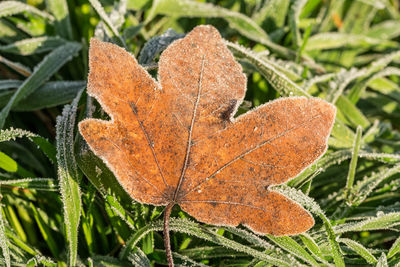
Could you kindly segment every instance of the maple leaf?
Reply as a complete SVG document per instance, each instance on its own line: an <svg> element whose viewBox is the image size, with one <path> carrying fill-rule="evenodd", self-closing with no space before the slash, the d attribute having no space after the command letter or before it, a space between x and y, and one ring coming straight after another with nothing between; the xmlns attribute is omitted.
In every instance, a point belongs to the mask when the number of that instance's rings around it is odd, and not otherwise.
<svg viewBox="0 0 400 267"><path fill-rule="evenodd" d="M89 52L90 70L88 81L88 93L96 98L113 120L86 119L79 124L80 132L96 155L102 158L131 197L141 203L167 206L166 222L173 205L177 204L186 212L198 220L207 224L234 226L242 224L259 234L291 235L307 231L314 223L313 218L303 207L276 192L269 190L269 186L283 183L294 177L321 156L327 150L327 140L333 124L336 110L334 106L318 98L281 98L258 107L234 119L234 114L245 96L246 78L241 68L225 45L217 30L210 26L198 26L183 39L173 42L162 54L159 61L158 82L153 79L137 62L133 56L118 46L92 39Z"/></svg>

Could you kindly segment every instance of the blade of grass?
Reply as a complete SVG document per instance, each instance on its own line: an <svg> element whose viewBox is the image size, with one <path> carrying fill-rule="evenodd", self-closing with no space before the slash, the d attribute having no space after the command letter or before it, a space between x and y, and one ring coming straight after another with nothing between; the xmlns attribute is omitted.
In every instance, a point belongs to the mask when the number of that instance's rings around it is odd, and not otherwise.
<svg viewBox="0 0 400 267"><path fill-rule="evenodd" d="M7 203L7 204L4 210L3 210L6 216L8 222L17 235L23 242L27 242L27 236L21 224L21 222L19 218L18 218L13 206L9 205L9 203Z"/></svg>
<svg viewBox="0 0 400 267"><path fill-rule="evenodd" d="M316 261L306 250L290 237L287 236L277 237L271 235L267 235L267 238L274 242L275 244L284 249L295 256L303 260L312 266L317 266L319 265Z"/></svg>
<svg viewBox="0 0 400 267"><path fill-rule="evenodd" d="M325 227L326 232L330 246L331 251L331 255L333 258L336 266L344 267L345 265L342 253L339 245L336 239L336 235L334 231L330 221L326 216L320 206L311 198L300 191L285 185L281 185L279 186L273 186L272 190L278 192L295 201L304 207L311 212L315 214L321 218Z"/></svg>
<svg viewBox="0 0 400 267"><path fill-rule="evenodd" d="M151 266L150 261L147 257L145 253L139 248L136 248L135 251L132 251L127 258L133 265L138 267L141 266L145 267L149 267Z"/></svg>
<svg viewBox="0 0 400 267"><path fill-rule="evenodd" d="M230 240L220 235L213 231L208 230L207 228L188 220L171 218L170 223L170 230L188 234L223 246L234 250L240 252L242 252L257 258L279 266L290 266L290 263L284 261L280 259L273 257L247 246L241 244L232 240ZM152 231L162 231L162 221L158 221L151 224L149 224L137 230L130 238L126 243L126 245L119 255L120 259L124 259L128 257L129 253L134 249L138 242L148 233Z"/></svg>
<svg viewBox="0 0 400 267"><path fill-rule="evenodd" d="M11 88L15 88L19 87L22 83L22 81L18 80L14 80L8 79L10 80L0 80L0 90L10 89Z"/></svg>
<svg viewBox="0 0 400 267"><path fill-rule="evenodd" d="M0 129L4 127L5 121L10 111L13 106L36 90L40 86L55 73L81 49L81 45L77 43L68 43L54 50L43 59L37 66L34 71L24 82L17 90L11 98L7 104L2 110L0 114Z"/></svg>
<svg viewBox="0 0 400 267"><path fill-rule="evenodd" d="M366 34L368 37L380 39L389 40L398 37L400 34L400 21L396 20L386 20L371 27Z"/></svg>
<svg viewBox="0 0 400 267"><path fill-rule="evenodd" d="M377 173L373 173L369 176L365 177L363 180L356 184L353 190L352 194L349 198L350 205L356 206L360 205L373 191L381 182L390 177L400 172L400 164L397 164L391 167L386 167L382 169Z"/></svg>
<svg viewBox="0 0 400 267"><path fill-rule="evenodd" d="M82 91L80 91L74 100L71 105L67 105L64 107L62 115L57 118L57 123L56 127L57 131L57 151L58 173L60 184L60 190L64 207L64 218L66 227L68 246L68 266L75 266L77 261L78 237L78 231L81 207L80 190L79 186L80 176L74 154L74 134L75 120L78 103L82 93Z"/></svg>
<svg viewBox="0 0 400 267"><path fill-rule="evenodd" d="M295 57L296 53L293 51L277 44L273 43L263 29L260 27L252 20L248 17L244 15L221 7L215 6L213 4L187 0L158 0L154 1L151 9L146 19L145 23L147 23L153 19L156 15L161 14L177 17L203 17L207 18L218 17L225 19L230 25L234 29L243 35L250 39L258 42L268 47L272 50L284 57L288 58Z"/></svg>
<svg viewBox="0 0 400 267"><path fill-rule="evenodd" d="M354 251L363 258L370 264L376 264L378 260L375 258L371 252L359 243L353 240L346 238L340 238L338 241L345 244L348 247L352 250Z"/></svg>
<svg viewBox="0 0 400 267"><path fill-rule="evenodd" d="M311 236L306 233L304 233L300 235L299 236L303 243L312 254L318 258L323 261L325 261L321 250L317 243Z"/></svg>
<svg viewBox="0 0 400 267"><path fill-rule="evenodd" d="M310 96L302 88L297 85L283 74L276 69L271 62L266 61L265 59L261 59L255 54L251 51L239 45L226 41L225 42L229 49L230 49L241 58L244 58L254 65L257 69L268 81L274 88L277 91L283 96Z"/></svg>
<svg viewBox="0 0 400 267"><path fill-rule="evenodd" d="M350 232L372 231L377 230L386 230L390 228L395 226L400 225L400 212L393 212L391 213L383 214L379 214L375 217L355 223L348 223L336 226L335 225L335 229L336 233L340 234Z"/></svg>
<svg viewBox="0 0 400 267"><path fill-rule="evenodd" d="M340 95L338 99L335 104L341 110L347 120L348 119L352 124L352 125L357 127L359 124L362 128L366 128L369 127L370 123L369 121L362 113L346 96Z"/></svg>
<svg viewBox="0 0 400 267"><path fill-rule="evenodd" d="M293 42L294 47L297 49L301 47L302 41L302 40L299 28L298 29L299 19L300 15L303 8L307 2L307 0L295 0L291 5L289 15L289 24Z"/></svg>
<svg viewBox="0 0 400 267"><path fill-rule="evenodd" d="M21 188L25 188L31 190L55 191L59 190L58 189L58 186L53 178L23 178L25 179L5 180L0 181L0 186L11 186Z"/></svg>
<svg viewBox="0 0 400 267"><path fill-rule="evenodd" d="M98 0L89 0L89 1L92 6L96 11L100 17L110 29L112 32L118 39L125 48L126 48L126 44L124 40L119 33L117 29L105 11L101 4Z"/></svg>
<svg viewBox="0 0 400 267"><path fill-rule="evenodd" d="M364 35L358 34L353 34L333 32L327 33L320 33L313 35L309 38L306 46L305 47L305 51L310 51L323 50L348 47L346 48L360 48L360 47L365 49L375 47L386 48L395 47L399 44L393 41L385 41L381 39L376 38L372 38Z"/></svg>
<svg viewBox="0 0 400 267"><path fill-rule="evenodd" d="M346 187L344 191L344 196L347 201L349 201L348 197L350 194L353 187L357 164L359 149L360 151L361 142L362 130L361 126L358 126L357 129L353 147L352 156L349 167L349 169L347 177Z"/></svg>
<svg viewBox="0 0 400 267"><path fill-rule="evenodd" d="M266 19L269 22L273 21L272 22L275 26L275 27L279 28L284 26L285 20L287 14L290 1L288 0L270 0L272 1L265 2L265 3L260 9L257 13L253 14L252 19L259 25L261 25Z"/></svg>
<svg viewBox="0 0 400 267"><path fill-rule="evenodd" d="M66 0L46 0L46 4L48 9L55 19L53 23L55 28L58 35L69 40L73 40L72 28L70 20L69 12L67 2Z"/></svg>
<svg viewBox="0 0 400 267"><path fill-rule="evenodd" d="M11 157L6 154L2 152L0 152L0 168L8 172L17 172L18 168L18 164Z"/></svg>
<svg viewBox="0 0 400 267"><path fill-rule="evenodd" d="M2 257L4 260L6 266L9 267L11 266L10 253L8 243L7 245L8 239L5 233L5 228L3 215L3 211L4 207L0 207L0 244L2 251Z"/></svg>
<svg viewBox="0 0 400 267"><path fill-rule="evenodd" d="M54 82L48 82L38 88L26 98L17 103L11 110L14 111L30 111L53 107L71 102L80 90L84 89L86 86L86 81L56 81ZM3 107L10 101L11 97L15 94L15 90L11 90L0 94L0 107Z"/></svg>
<svg viewBox="0 0 400 267"><path fill-rule="evenodd" d="M398 253L400 252L400 237L398 237L389 250L388 254L387 255L388 258L392 258L394 256Z"/></svg>
<svg viewBox="0 0 400 267"><path fill-rule="evenodd" d="M1 56L0 57L0 62L3 63L15 71L24 76L27 77L31 75L31 70L27 67L17 62L14 62L7 59Z"/></svg>
<svg viewBox="0 0 400 267"><path fill-rule="evenodd" d="M20 129L15 129L11 127L12 128L2 130L1 128L0 131L0 143L6 141L14 140L18 138L26 137L36 144L54 164L56 161L56 151L54 146L46 139L28 131Z"/></svg>
<svg viewBox="0 0 400 267"><path fill-rule="evenodd" d="M385 253L382 253L376 265L376 267L389 267Z"/></svg>
<svg viewBox="0 0 400 267"><path fill-rule="evenodd" d="M11 240L20 248L27 253L31 255L38 255L40 254L35 248L30 246L31 245L27 243L20 239L20 237L15 234L9 227L6 227L5 230L6 237ZM2 216L1 214L0 216ZM35 229L37 229L36 227ZM3 240L2 238L1 240Z"/></svg>
<svg viewBox="0 0 400 267"><path fill-rule="evenodd" d="M50 229L43 220L40 215L37 209L32 202L31 204L30 202L30 207L33 213L34 217L35 220L42 236L46 243L49 249L54 257L58 257L60 254L60 250L52 234Z"/></svg>
<svg viewBox="0 0 400 267"><path fill-rule="evenodd" d="M57 37L42 36L44 37L38 37L21 40L7 45L0 46L0 52L10 53L24 56L36 54L45 52L53 50L60 46L65 44L66 42L65 40Z"/></svg>
<svg viewBox="0 0 400 267"><path fill-rule="evenodd" d="M51 22L54 18L51 15L36 8L31 5L16 1L4 1L0 3L0 17L9 16L10 16L23 12L29 12L37 15L50 20Z"/></svg>

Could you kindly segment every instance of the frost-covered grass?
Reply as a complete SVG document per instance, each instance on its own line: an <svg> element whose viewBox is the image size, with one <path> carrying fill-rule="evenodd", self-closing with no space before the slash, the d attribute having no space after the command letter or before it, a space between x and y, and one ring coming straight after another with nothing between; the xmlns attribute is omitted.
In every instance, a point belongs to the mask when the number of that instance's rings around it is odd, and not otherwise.
<svg viewBox="0 0 400 267"><path fill-rule="evenodd" d="M92 154L76 131L76 123L86 116L105 117L99 107L84 91L86 83L88 42L91 36L118 44L130 51L154 74L157 70L157 56L172 41L199 24L211 24L218 28L229 47L247 72L249 91L239 113L281 96L317 96L335 104L339 110L326 155L288 184L272 188L301 203L313 215L317 224L303 235L288 237L258 236L243 228L219 228L198 223L176 208L170 222L172 246L176 263L188 266L356 266L400 266L400 21L399 2L395 0L339 0L333 1L311 0L253 0L231 1L147 0L106 0L0 1L0 134L0 181L1 197L0 230L1 264L8 266L149 266L166 263L162 237L162 208L134 203L119 186L112 174L99 159Z"/></svg>

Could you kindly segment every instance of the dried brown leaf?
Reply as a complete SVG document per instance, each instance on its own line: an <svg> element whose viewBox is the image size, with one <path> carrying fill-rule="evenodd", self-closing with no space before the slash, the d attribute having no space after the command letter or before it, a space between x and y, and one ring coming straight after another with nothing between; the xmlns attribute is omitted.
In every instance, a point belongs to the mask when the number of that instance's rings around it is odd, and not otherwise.
<svg viewBox="0 0 400 267"><path fill-rule="evenodd" d="M185 211L200 221L211 224L235 226L243 224L257 233L268 233L276 235L291 235L307 231L314 223L313 218L304 208L280 194L269 190L269 186L283 183L297 175L326 151L328 138L333 124L336 108L330 104L318 98L283 98L269 102L233 120L233 116L244 97L246 89L246 79L240 66L226 47L216 29L210 26L198 26L183 39L176 41L167 48L160 57L158 83L138 64L134 57L118 46L92 39L90 46L90 71L88 85L88 93L99 101L112 120L87 119L79 123L80 132L96 155L103 159L132 198L142 203L167 206L177 204Z"/></svg>

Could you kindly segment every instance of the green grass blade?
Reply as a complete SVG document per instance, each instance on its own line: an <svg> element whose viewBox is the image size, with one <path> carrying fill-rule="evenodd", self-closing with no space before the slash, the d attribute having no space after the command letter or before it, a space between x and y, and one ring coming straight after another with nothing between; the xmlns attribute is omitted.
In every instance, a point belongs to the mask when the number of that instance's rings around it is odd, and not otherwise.
<svg viewBox="0 0 400 267"><path fill-rule="evenodd" d="M130 266L130 264L128 261L118 260L117 258L109 256L97 255L93 255L90 259L92 266L95 267L99 266L104 267L123 267Z"/></svg>
<svg viewBox="0 0 400 267"><path fill-rule="evenodd" d="M30 255L38 255L40 254L36 249L32 247L25 241L21 240L19 236L18 236L8 227L6 227L5 230L6 237L11 241L21 249ZM37 230L37 228L34 229Z"/></svg>
<svg viewBox="0 0 400 267"><path fill-rule="evenodd" d="M203 247L199 247L188 249L180 250L179 253L192 259L198 259L200 260L224 257L241 257L246 256L246 254L233 251L229 249L225 248L221 246L201 246Z"/></svg>
<svg viewBox="0 0 400 267"><path fill-rule="evenodd" d="M309 264L313 266L318 266L318 264L316 261L306 250L290 237L287 236L277 237L271 235L267 235L267 238L274 242L275 244L289 252L295 256L298 257L303 260Z"/></svg>
<svg viewBox="0 0 400 267"><path fill-rule="evenodd" d="M75 119L77 110L77 106L82 93L82 91L78 93L71 105L66 105L61 116L57 118L57 139L57 151L58 175L60 182L60 190L64 207L64 217L67 235L68 245L68 266L75 266L77 258L78 240L78 230L80 217L81 205L80 190L79 186L80 174L75 160L74 149L74 135Z"/></svg>
<svg viewBox="0 0 400 267"><path fill-rule="evenodd" d="M317 257L321 260L325 261L321 250L317 243L311 236L306 233L302 233L304 234L300 234L299 236L303 243L312 254Z"/></svg>
<svg viewBox="0 0 400 267"><path fill-rule="evenodd" d="M360 48L360 47L365 49L373 47L388 48L395 47L399 44L393 41L383 41L377 38L373 38L363 35L359 35L343 33L332 32L330 33L321 33L313 35L309 38L306 46L305 47L305 51L311 51L333 49L346 47L349 48Z"/></svg>
<svg viewBox="0 0 400 267"><path fill-rule="evenodd" d="M367 67L359 71L357 76L360 77L367 77L372 76L372 74L376 73L377 77L383 76L391 74L389 69L389 74L384 71L380 74L375 72L381 71L382 70L392 62L400 58L400 51L395 51L377 60L372 63ZM364 87L369 81L374 79L376 77L371 77L373 78L368 79L365 81L365 85L363 84L353 87L348 96L349 100L354 103L356 103L360 97L362 92L363 92ZM395 69L393 74L398 75L398 73Z"/></svg>
<svg viewBox="0 0 400 267"><path fill-rule="evenodd" d="M332 256L336 265L337 266L344 267L345 265L342 253L339 245L336 239L336 234L329 219L328 219L319 205L311 198L300 191L285 185L278 186L274 186L271 190L278 192L295 201L311 212L315 214L321 218L324 224L326 232L330 246Z"/></svg>
<svg viewBox="0 0 400 267"><path fill-rule="evenodd" d="M355 223L348 223L341 225L336 226L335 229L336 233L341 233L339 234L350 232L372 231L375 230L386 230L393 227L400 225L400 212L391 212L393 213L382 214L378 214L378 216L359 222Z"/></svg>
<svg viewBox="0 0 400 267"><path fill-rule="evenodd" d="M58 191L58 186L56 182L53 178L23 178L25 179L7 180L0 181L0 186L5 186L3 185L24 188L32 190L54 191Z"/></svg>
<svg viewBox="0 0 400 267"><path fill-rule="evenodd" d="M362 181L358 182L354 188L353 193L351 197L349 202L354 206L355 205L357 206L361 204L373 191L381 182L390 177L400 172L400 164L397 164L391 167L386 167L382 169L378 172L364 178Z"/></svg>
<svg viewBox="0 0 400 267"><path fill-rule="evenodd" d="M370 28L366 34L368 37L380 39L389 40L397 37L400 36L400 21L398 20L386 20L386 21L379 23Z"/></svg>
<svg viewBox="0 0 400 267"><path fill-rule="evenodd" d="M370 122L369 121L362 113L346 96L340 95L338 99L335 104L345 116L352 124L354 126L358 126L359 124L362 128L366 128L370 126Z"/></svg>
<svg viewBox="0 0 400 267"><path fill-rule="evenodd" d="M244 15L221 7L215 6L211 4L188 0L158 0L153 2L153 4L145 23L153 19L156 15L161 14L171 16L196 17L212 18L217 17L225 19L233 29L237 30L240 33L250 39L265 45L278 53L286 57L296 56L295 52L276 44L271 41L265 31L252 20L248 17Z"/></svg>
<svg viewBox="0 0 400 267"><path fill-rule="evenodd" d="M47 7L51 14L53 14L54 18L55 18L54 23L55 28L58 35L66 39L71 40L73 39L72 29L70 19L68 7L67 2L66 0L46 0Z"/></svg>
<svg viewBox="0 0 400 267"><path fill-rule="evenodd" d="M0 18L0 40L6 44L15 42L22 39L27 38L29 38L29 35L24 32L20 31L16 26L7 20Z"/></svg>
<svg viewBox="0 0 400 267"><path fill-rule="evenodd" d="M176 40L184 37L186 35L182 34L179 34L172 30L167 30L165 33L160 36L157 36L150 39L144 46L141 50L138 60L139 64L144 65L154 63L154 58L161 52L167 48L170 44Z"/></svg>
<svg viewBox="0 0 400 267"><path fill-rule="evenodd" d="M46 243L49 249L54 257L58 257L60 252L60 250L58 246L56 241L53 236L51 230L47 224L44 221L37 209L32 202L31 204L30 202L30 207L33 213L34 217L35 220L42 236Z"/></svg>
<svg viewBox="0 0 400 267"><path fill-rule="evenodd" d="M36 54L45 52L53 50L60 46L65 44L66 42L65 40L58 37L42 36L44 37L38 37L26 39L15 42L11 44L0 46L0 52L10 53L24 56Z"/></svg>
<svg viewBox="0 0 400 267"><path fill-rule="evenodd" d="M9 67L13 70L17 72L23 76L26 77L30 76L32 74L30 68L29 68L24 65L20 63L11 61L1 56L0 57L0 62L3 63Z"/></svg>
<svg viewBox="0 0 400 267"><path fill-rule="evenodd" d="M5 233L5 228L4 224L3 211L2 212L3 207L1 207L0 210L0 244L2 251L2 257L4 260L6 266L9 267L11 266L10 255L9 247L7 243L8 241L8 239Z"/></svg>
<svg viewBox="0 0 400 267"><path fill-rule="evenodd" d="M27 242L27 237L26 233L22 227L20 219L18 218L14 209L13 206L9 205L7 205L4 210L7 220L8 221L10 225L23 242Z"/></svg>
<svg viewBox="0 0 400 267"><path fill-rule="evenodd" d="M52 163L56 163L57 161L56 157L57 151L54 145L52 144L46 139L42 137L38 136L33 136L35 137L30 137L30 140L37 145L40 150L45 154Z"/></svg>
<svg viewBox="0 0 400 267"><path fill-rule="evenodd" d="M358 126L357 129L353 147L352 156L349 167L349 169L347 177L346 187L344 192L344 196L347 200L348 202L348 197L350 194L353 187L356 170L357 165L358 155L360 149L361 143L362 130L361 126Z"/></svg>
<svg viewBox="0 0 400 267"><path fill-rule="evenodd" d="M17 172L18 168L18 164L10 157L6 154L2 152L0 152L0 168L8 172Z"/></svg>
<svg viewBox="0 0 400 267"><path fill-rule="evenodd" d="M387 255L388 258L390 258L394 256L400 252L400 237L398 237L389 250L388 254Z"/></svg>
<svg viewBox="0 0 400 267"><path fill-rule="evenodd" d="M296 49L300 48L302 43L302 40L299 28L298 29L299 19L300 15L303 8L307 2L307 0L295 0L291 5L289 15L289 24L292 37L294 46L296 47Z"/></svg>
<svg viewBox="0 0 400 267"><path fill-rule="evenodd" d="M136 251L130 253L128 257L126 258L136 267L149 267L151 266L150 261L147 257L145 253L139 248L136 248Z"/></svg>
<svg viewBox="0 0 400 267"><path fill-rule="evenodd" d="M279 28L284 26L285 20L290 2L289 0L270 0L263 5L257 13L253 14L252 18L257 24L261 25L264 21L268 20L268 24L272 22L275 26L275 27Z"/></svg>
<svg viewBox="0 0 400 267"><path fill-rule="evenodd" d="M384 77L396 76L400 76L400 69L393 67L387 67L381 71L376 73L371 77L364 82L366 83L362 83L357 87L360 87L353 90L355 95L358 96L364 93L367 86L376 91L389 97L394 99L400 103L400 88L397 84L390 80ZM356 96L353 100L359 100ZM358 88L358 93L357 90Z"/></svg>
<svg viewBox="0 0 400 267"><path fill-rule="evenodd" d="M265 240L254 234L246 230L232 227L223 227L221 228L247 241L255 246L263 248L267 251L270 251L283 252L280 248L271 244Z"/></svg>
<svg viewBox="0 0 400 267"><path fill-rule="evenodd" d="M28 264L33 264L30 266L37 266L54 267L58 267L59 265L51 259L41 255L36 255L36 256L30 259L27 263L27 267L30 265ZM40 264L42 265L39 265Z"/></svg>
<svg viewBox="0 0 400 267"><path fill-rule="evenodd" d="M146 21L148 22L157 15L160 14L172 16L199 17L222 17L228 21L231 25L231 27L237 30L245 36L251 36L255 39L268 38L267 34L252 20L248 17L242 14L210 4L187 0L155 0Z"/></svg>
<svg viewBox="0 0 400 267"><path fill-rule="evenodd" d="M111 195L107 195L106 198L107 203L111 206L110 207L115 213L116 214L125 221L125 222L132 230L136 228L135 225L135 223L129 215L127 211L123 208L119 202L115 197Z"/></svg>
<svg viewBox="0 0 400 267"><path fill-rule="evenodd" d="M54 19L51 15L36 8L31 5L16 1L4 1L0 3L0 17L9 16L10 16L21 13L22 12L29 12L40 16L47 19L52 20Z"/></svg>
<svg viewBox="0 0 400 267"><path fill-rule="evenodd" d="M56 161L56 152L55 148L48 140L44 138L34 134L28 131L20 129L9 128L9 129L0 130L0 143L6 141L14 140L18 138L26 137L36 144L54 164Z"/></svg>
<svg viewBox="0 0 400 267"><path fill-rule="evenodd" d="M46 83L38 88L26 98L17 103L12 109L14 111L31 111L40 109L49 108L68 103L72 101L78 92L86 87L86 82L82 81L56 81ZM10 100L15 93L15 90L11 90L0 95L0 107L4 107Z"/></svg>
<svg viewBox="0 0 400 267"><path fill-rule="evenodd" d="M341 238L340 237L339 242L343 243L352 250L354 251L363 258L370 264L374 264L377 263L377 260L369 250L359 243L353 240L346 238Z"/></svg>
<svg viewBox="0 0 400 267"><path fill-rule="evenodd" d="M301 88L274 67L272 62L269 62L264 59L261 59L255 54L251 51L239 45L225 41L228 48L232 50L234 54L238 55L239 57L247 60L254 65L257 69L268 81L274 88L277 91L283 96L310 96Z"/></svg>
<svg viewBox="0 0 400 267"><path fill-rule="evenodd" d="M339 148L348 148L352 147L354 140L355 135L353 131L343 123L340 119L336 118L334 125L332 129L331 136L328 141L330 146L332 145L333 146Z"/></svg>
<svg viewBox="0 0 400 267"><path fill-rule="evenodd" d="M290 263L278 258L273 257L247 246L241 244L232 240L230 240L218 234L214 231L211 231L204 227L198 224L188 220L178 219L171 218L170 223L170 230L182 233L186 233L193 236L218 244L236 251L245 253L261 260L264 260L272 264L280 266L290 266ZM126 245L121 251L120 256L119 254L120 259L124 259L128 257L129 253L134 249L139 241L148 233L152 231L161 231L163 222L162 221L158 221L151 224L149 224L137 230L126 243Z"/></svg>
<svg viewBox="0 0 400 267"><path fill-rule="evenodd" d="M22 83L22 81L18 80L13 80L9 79L11 80L0 80L0 90L8 89L13 88L18 88Z"/></svg>
<svg viewBox="0 0 400 267"><path fill-rule="evenodd" d="M98 0L89 0L89 1L92 6L96 11L99 15L100 17L110 29L112 32L118 39L121 43L122 45L126 47L125 41L124 40L119 33L118 30L113 23L105 11L101 4Z"/></svg>
<svg viewBox="0 0 400 267"><path fill-rule="evenodd" d="M378 261L376 265L376 267L389 267L385 253L382 253L381 256Z"/></svg>
<svg viewBox="0 0 400 267"><path fill-rule="evenodd" d="M28 96L44 83L48 79L55 73L81 49L81 45L77 43L68 43L54 50L43 59L37 66L34 71L24 82L17 90L13 95L10 100L7 104L2 110L0 114L0 129L4 127L5 121L9 113L13 106L23 99Z"/></svg>

